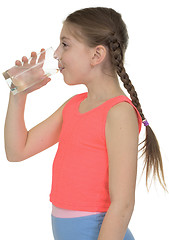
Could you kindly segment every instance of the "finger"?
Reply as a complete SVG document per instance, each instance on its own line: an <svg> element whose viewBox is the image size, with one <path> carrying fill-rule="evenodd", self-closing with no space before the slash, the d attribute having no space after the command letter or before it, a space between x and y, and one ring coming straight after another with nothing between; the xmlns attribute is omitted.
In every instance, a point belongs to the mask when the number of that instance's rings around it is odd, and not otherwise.
<svg viewBox="0 0 169 240"><path fill-rule="evenodd" d="M51 81L51 78L46 77L42 82L41 85L41 87L45 86L47 83Z"/></svg>
<svg viewBox="0 0 169 240"><path fill-rule="evenodd" d="M45 55L46 53L44 48L42 48L41 51L41 53L38 60L38 63L43 62L45 58Z"/></svg>
<svg viewBox="0 0 169 240"><path fill-rule="evenodd" d="M50 80L51 82L51 79L47 77L46 77L42 80L41 85L42 86L46 85Z"/></svg>
<svg viewBox="0 0 169 240"><path fill-rule="evenodd" d="M17 60L15 62L16 67L17 66L22 66L22 65L21 61Z"/></svg>
<svg viewBox="0 0 169 240"><path fill-rule="evenodd" d="M28 60L26 56L23 56L22 59L23 65L27 65L28 64Z"/></svg>
<svg viewBox="0 0 169 240"><path fill-rule="evenodd" d="M36 65L37 56L36 52L32 52L31 55L32 59L31 57L30 64L34 65L35 63Z"/></svg>
<svg viewBox="0 0 169 240"><path fill-rule="evenodd" d="M43 47L40 52L44 52L45 50Z"/></svg>
<svg viewBox="0 0 169 240"><path fill-rule="evenodd" d="M45 85L52 80L50 79L52 78L50 78L46 76L44 77L43 77L41 81L39 83L40 87L44 86Z"/></svg>
<svg viewBox="0 0 169 240"><path fill-rule="evenodd" d="M50 82L51 80L51 78L47 77L47 82Z"/></svg>
<svg viewBox="0 0 169 240"><path fill-rule="evenodd" d="M26 93L29 93L39 89L47 84L47 83L51 81L51 78L45 77L47 78L45 78L40 82L39 82L33 86L25 90Z"/></svg>

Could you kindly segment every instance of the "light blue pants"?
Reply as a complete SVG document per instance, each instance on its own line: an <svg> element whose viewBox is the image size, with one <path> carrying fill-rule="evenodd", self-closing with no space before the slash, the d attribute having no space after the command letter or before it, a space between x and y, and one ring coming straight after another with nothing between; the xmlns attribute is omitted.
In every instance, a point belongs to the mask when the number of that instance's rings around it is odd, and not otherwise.
<svg viewBox="0 0 169 240"><path fill-rule="evenodd" d="M97 240L98 238L100 229L106 212L101 213L92 215L79 217L71 218L57 218L51 215L52 221L52 227L54 238L56 240ZM123 240L135 240L132 234L128 228L127 231Z"/></svg>

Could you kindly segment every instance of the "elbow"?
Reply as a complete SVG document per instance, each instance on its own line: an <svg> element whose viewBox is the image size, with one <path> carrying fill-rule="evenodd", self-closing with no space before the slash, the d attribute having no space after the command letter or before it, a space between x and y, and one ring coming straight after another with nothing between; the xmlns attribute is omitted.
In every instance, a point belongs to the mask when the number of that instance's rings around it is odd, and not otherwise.
<svg viewBox="0 0 169 240"><path fill-rule="evenodd" d="M8 154L6 151L6 158L8 161L9 162L19 162L23 160L25 160L20 158L20 157L13 154L14 155Z"/></svg>
<svg viewBox="0 0 169 240"><path fill-rule="evenodd" d="M17 158L6 156L6 157L9 163L10 162L20 162L21 160Z"/></svg>
<svg viewBox="0 0 169 240"><path fill-rule="evenodd" d="M126 209L129 209L133 211L134 210L135 202L135 195L133 198L126 202Z"/></svg>
<svg viewBox="0 0 169 240"><path fill-rule="evenodd" d="M134 210L134 205L136 204L132 203L129 203L124 206L121 207L123 208L121 208L124 213L126 212L126 214L132 215L132 214Z"/></svg>
<svg viewBox="0 0 169 240"><path fill-rule="evenodd" d="M20 150L20 153L19 153L15 151L12 150L14 149L11 149L5 145L5 149L6 159L10 162L19 162L24 160L24 155Z"/></svg>
<svg viewBox="0 0 169 240"><path fill-rule="evenodd" d="M132 215L133 211L134 211L135 201L136 200L133 200L129 202L125 202L127 203L125 204L123 210L124 208L124 212L125 211Z"/></svg>
<svg viewBox="0 0 169 240"><path fill-rule="evenodd" d="M126 211L128 211L131 216L134 210L135 203L131 203L129 204L128 205L126 209Z"/></svg>
<svg viewBox="0 0 169 240"><path fill-rule="evenodd" d="M133 211L134 211L135 201L136 200L131 200L133 201L124 201L120 203L115 201L112 201L111 204L112 209L116 210L115 211L123 213L128 215L132 215Z"/></svg>
<svg viewBox="0 0 169 240"><path fill-rule="evenodd" d="M9 162L16 162L16 159L13 154L12 155L8 149L7 148L5 144L5 150L6 158L8 161Z"/></svg>

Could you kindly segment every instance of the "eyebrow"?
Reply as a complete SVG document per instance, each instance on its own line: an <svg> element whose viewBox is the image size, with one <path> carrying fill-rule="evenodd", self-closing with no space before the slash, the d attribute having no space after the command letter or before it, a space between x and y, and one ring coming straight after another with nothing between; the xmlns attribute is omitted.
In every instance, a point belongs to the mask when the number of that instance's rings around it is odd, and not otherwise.
<svg viewBox="0 0 169 240"><path fill-rule="evenodd" d="M62 39L61 40L67 39L65 40L70 40L70 39L64 36L60 38Z"/></svg>

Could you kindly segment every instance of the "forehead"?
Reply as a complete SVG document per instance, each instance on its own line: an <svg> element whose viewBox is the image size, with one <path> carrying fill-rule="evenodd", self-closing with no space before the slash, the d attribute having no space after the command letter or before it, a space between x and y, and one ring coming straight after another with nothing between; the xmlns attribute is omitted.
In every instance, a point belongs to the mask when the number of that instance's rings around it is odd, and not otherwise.
<svg viewBox="0 0 169 240"><path fill-rule="evenodd" d="M64 24L61 30L60 37L61 41L62 40L65 38L66 39L71 39L72 37L70 34L69 29L68 31L68 26L67 28Z"/></svg>
<svg viewBox="0 0 169 240"><path fill-rule="evenodd" d="M74 43L83 43L84 45L84 41L82 40L83 38L81 33L79 29L75 27L70 25L71 24L63 24L63 25L60 35L60 40L68 40Z"/></svg>

